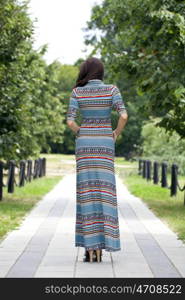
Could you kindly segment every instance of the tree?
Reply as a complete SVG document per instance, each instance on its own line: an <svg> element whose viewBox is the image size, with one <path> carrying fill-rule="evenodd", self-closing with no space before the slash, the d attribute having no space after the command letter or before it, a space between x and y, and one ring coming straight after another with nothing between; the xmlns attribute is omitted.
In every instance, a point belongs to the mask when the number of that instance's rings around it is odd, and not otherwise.
<svg viewBox="0 0 185 300"><path fill-rule="evenodd" d="M86 44L91 44L94 48L92 54L99 53L106 64L115 80L120 79L120 74L130 82L130 93L137 96L138 103L138 117L160 117L160 121L155 125L162 127L171 134L175 130L182 138L185 137L185 89L184 85L185 79L185 62L184 57L185 35L185 21L184 17L185 9L185 2L178 0L138 0L134 1L128 0L123 1L119 0L104 0L102 5L97 5L93 7L91 18L87 25ZM99 35L96 34L97 30L101 31ZM128 99L133 103L135 99Z"/></svg>
<svg viewBox="0 0 185 300"><path fill-rule="evenodd" d="M32 23L27 13L27 6L28 2L22 2L14 0L5 0L0 2L0 25L1 29L0 50L0 146L0 158L5 160L14 159L16 160L25 159L31 156L37 156L42 148L47 146L46 142L49 137L55 140L59 139L64 130L62 112L62 104L57 96L55 87L53 85L55 80L55 76L52 65L48 67L42 57L46 50L46 45L39 51L34 50L32 36L34 28Z"/></svg>
<svg viewBox="0 0 185 300"><path fill-rule="evenodd" d="M167 161L170 165L175 162L179 167L180 174L185 174L185 139L182 140L179 135L174 131L170 137L166 132L164 128L155 127L155 123L159 122L158 118L151 120L144 125L142 129L143 145L142 144L143 153L143 157L146 159L155 160L159 162Z"/></svg>
<svg viewBox="0 0 185 300"><path fill-rule="evenodd" d="M57 89L58 96L57 96L60 100L61 106L62 104L62 109L61 113L63 120L63 125L64 131L63 129L62 136L56 141L54 141L52 137L52 139L48 139L48 143L51 147L51 151L55 153L74 153L75 143L74 134L68 126L67 127L66 120L66 116L69 103L70 96L77 77L78 69L78 67L74 65L66 65L58 64L57 70L55 69L56 78L57 78L55 85L56 91ZM81 117L79 113L78 112L77 118L77 122L80 124ZM53 87L53 85L51 82L51 87Z"/></svg>

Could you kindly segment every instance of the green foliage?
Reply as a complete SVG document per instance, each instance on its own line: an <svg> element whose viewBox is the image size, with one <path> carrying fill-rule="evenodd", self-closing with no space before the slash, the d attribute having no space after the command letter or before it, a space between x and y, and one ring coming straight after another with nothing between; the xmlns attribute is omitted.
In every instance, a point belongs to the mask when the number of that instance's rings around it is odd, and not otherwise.
<svg viewBox="0 0 185 300"><path fill-rule="evenodd" d="M62 135L59 140L55 141L53 139L48 141L49 144L53 153L74 153L75 142L75 138L74 134L68 126L67 127L66 120L66 115L69 103L70 96L72 91L72 88L75 84L78 72L78 68L77 66L69 65L61 65L58 70L56 87L59 94L59 98L62 105L63 125L64 130L63 131ZM81 115L78 113L77 117L76 122L80 124Z"/></svg>
<svg viewBox="0 0 185 300"><path fill-rule="evenodd" d="M61 93L58 92L58 80L57 75L60 71L60 66L55 62L48 67L42 57L48 47L43 46L41 50L37 51L33 49L32 35L34 30L33 25L27 13L27 2L12 0L6 0L0 2L0 25L1 29L0 50L0 159L8 160L11 159L19 160L28 158L30 156L37 156L42 148L49 150L47 143L48 139L55 141L60 140L65 127L62 123L64 119L62 102L60 101Z"/></svg>
<svg viewBox="0 0 185 300"><path fill-rule="evenodd" d="M152 120L144 125L142 129L143 145L143 153L142 158L148 159L155 160L159 162L166 161L170 165L175 162L179 167L179 173L184 174L185 176L185 140L180 138L180 136L175 132L170 136L166 132L164 128L155 127L155 123L161 121L158 119Z"/></svg>
<svg viewBox="0 0 185 300"><path fill-rule="evenodd" d="M104 0L102 5L97 5L93 7L92 15L87 27L86 44L90 44L94 47L93 54L99 53L108 68L108 71L116 81L122 79L123 85L125 80L130 82L129 92L136 97L139 103L137 104L138 112L137 117L147 118L151 116L156 117L160 117L160 121L156 125L164 128L171 133L175 130L181 137L185 137L185 102L184 98L185 66L185 54L184 50L185 44L185 2L177 0L158 0L154 1L148 0L138 0L134 1L128 0L123 1L119 0ZM99 35L96 34L98 29L100 31ZM134 98L128 101L135 102Z"/></svg>

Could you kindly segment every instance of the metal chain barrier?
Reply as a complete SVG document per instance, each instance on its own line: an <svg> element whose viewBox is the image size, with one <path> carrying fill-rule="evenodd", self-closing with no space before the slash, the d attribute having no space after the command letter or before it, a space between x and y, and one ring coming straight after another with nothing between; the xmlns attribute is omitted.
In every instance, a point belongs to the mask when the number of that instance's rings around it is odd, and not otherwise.
<svg viewBox="0 0 185 300"><path fill-rule="evenodd" d="M176 164L172 164L171 169L171 184L169 187L167 180L167 174L168 166L166 162L162 162L161 165L161 177L160 184L161 182L161 187L170 189L170 196L173 196L177 194L177 189L179 189L179 191L184 191L184 206L185 204L185 183L183 187L180 186L178 179L178 167ZM138 175L142 175L142 177L148 179L146 180L151 180L151 162L152 161L148 160L139 159L138 174ZM155 161L154 160L153 167L153 182L154 184L158 184L159 180L159 163Z"/></svg>
<svg viewBox="0 0 185 300"><path fill-rule="evenodd" d="M3 198L3 187L7 187L8 194L9 193L13 193L14 191L14 186L18 186L21 187L25 185L25 182L31 182L32 179L35 179L46 175L46 158L39 158L34 160L34 169L32 173L32 160L21 160L17 167L16 162L13 160L8 161L7 164L2 161L0 161L0 202ZM8 183L4 184L3 179L3 170L4 168L8 169L7 178L7 182ZM18 177L19 179L17 183L16 179L16 175L15 177L16 171L16 166L18 170Z"/></svg>

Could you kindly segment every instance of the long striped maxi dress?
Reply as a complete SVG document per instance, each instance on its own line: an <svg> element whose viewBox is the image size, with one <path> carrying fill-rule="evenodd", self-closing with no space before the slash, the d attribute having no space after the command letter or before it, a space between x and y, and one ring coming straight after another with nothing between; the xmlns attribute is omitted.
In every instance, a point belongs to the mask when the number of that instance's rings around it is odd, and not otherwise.
<svg viewBox="0 0 185 300"><path fill-rule="evenodd" d="M123 99L117 86L109 84L105 84L102 80L94 79L89 81L84 87L77 87L72 90L67 113L67 120L75 120L78 109L82 115L82 120L79 132L76 137L75 144L76 170L76 214L75 237L75 247L85 247L86 250L97 249L104 249L109 252L121 250L120 241L119 221L118 216L116 186L114 166L115 148L115 142L113 136L113 132L111 124L111 109L116 109L119 114L126 111L126 108Z"/></svg>

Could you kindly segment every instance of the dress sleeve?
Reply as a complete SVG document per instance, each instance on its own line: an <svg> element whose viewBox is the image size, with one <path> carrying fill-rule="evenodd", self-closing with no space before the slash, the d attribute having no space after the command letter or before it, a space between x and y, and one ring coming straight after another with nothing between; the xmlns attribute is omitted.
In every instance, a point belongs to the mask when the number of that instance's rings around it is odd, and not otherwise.
<svg viewBox="0 0 185 300"><path fill-rule="evenodd" d="M67 112L67 120L75 120L77 113L77 112L79 109L79 105L77 99L76 94L73 88L70 98Z"/></svg>
<svg viewBox="0 0 185 300"><path fill-rule="evenodd" d="M120 115L125 112L127 113L127 110L121 94L120 91L117 86L114 86L112 94L112 108L115 108L116 110Z"/></svg>

